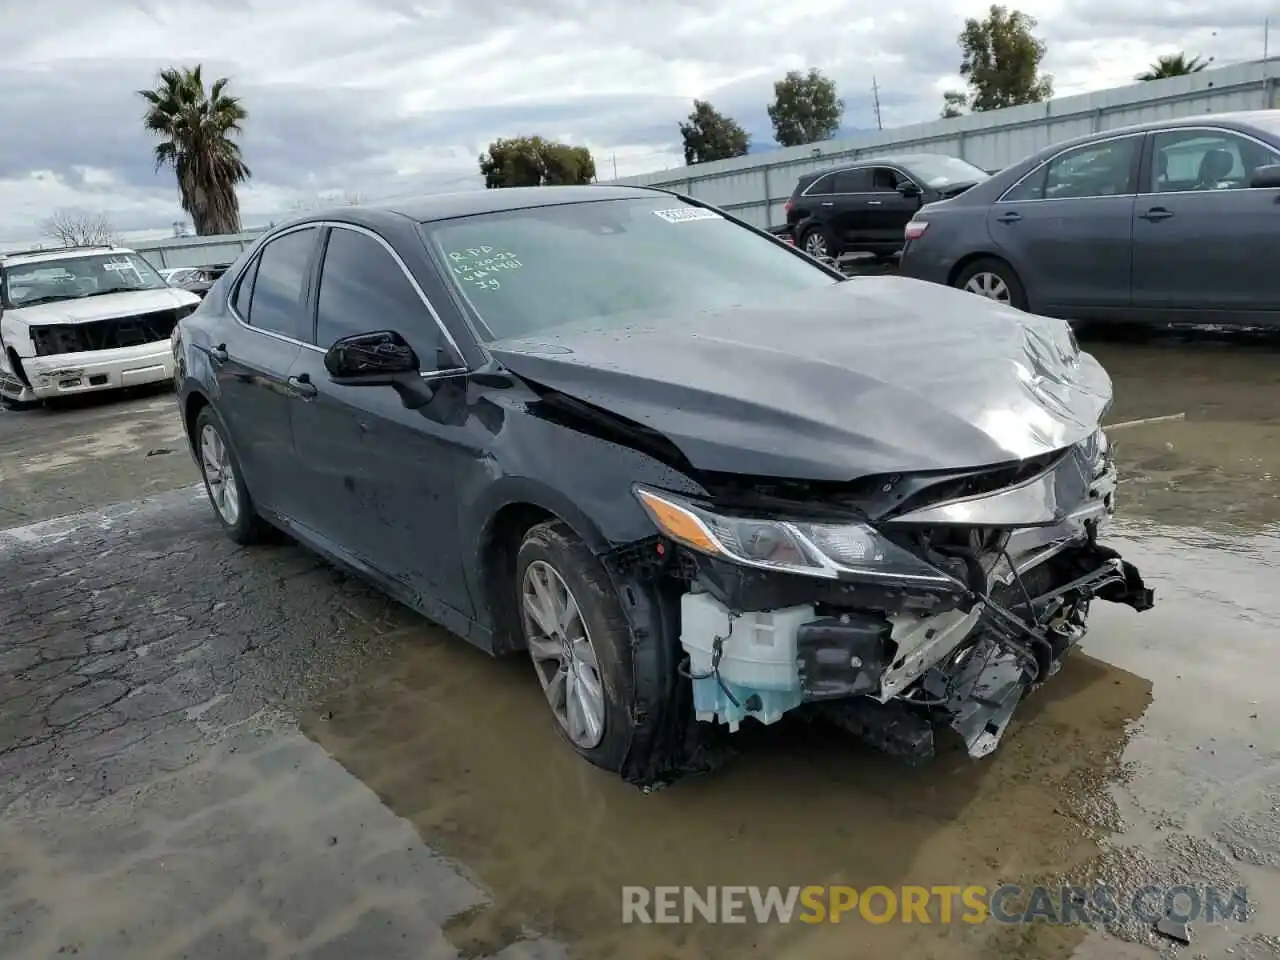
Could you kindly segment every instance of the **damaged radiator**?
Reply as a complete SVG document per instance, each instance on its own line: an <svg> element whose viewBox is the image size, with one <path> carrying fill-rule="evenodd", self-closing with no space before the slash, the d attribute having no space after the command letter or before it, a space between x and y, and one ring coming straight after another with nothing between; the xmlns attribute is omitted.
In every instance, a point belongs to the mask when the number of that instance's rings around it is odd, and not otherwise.
<svg viewBox="0 0 1280 960"><path fill-rule="evenodd" d="M180 319L191 311L189 307L80 323L32 325L29 329L36 356L45 356L129 347L167 340Z"/></svg>

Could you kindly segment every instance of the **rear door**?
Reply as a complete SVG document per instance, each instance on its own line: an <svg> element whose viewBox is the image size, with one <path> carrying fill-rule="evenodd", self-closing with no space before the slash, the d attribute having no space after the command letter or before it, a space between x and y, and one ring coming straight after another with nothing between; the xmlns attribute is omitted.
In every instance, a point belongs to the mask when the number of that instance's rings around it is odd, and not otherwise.
<svg viewBox="0 0 1280 960"><path fill-rule="evenodd" d="M844 249L856 249L875 237L875 229L872 217L876 207L868 203L874 199L871 168L862 167L837 171L834 175L832 217L833 232Z"/></svg>
<svg viewBox="0 0 1280 960"><path fill-rule="evenodd" d="M1276 241L1280 234L1280 188L1249 188L1250 174L1259 166L1280 163L1280 151L1256 139L1238 132L1211 128L1176 128L1152 133L1133 223L1134 249L1133 275L1134 307L1161 320L1243 323L1280 321L1280 284L1276 279Z"/></svg>
<svg viewBox="0 0 1280 960"><path fill-rule="evenodd" d="M298 495L288 414L296 396L288 381L310 329L306 306L320 229L310 226L282 234L268 241L243 273L232 292L229 307L237 322L227 325L227 341L209 354L219 382L216 408L226 424L253 497L261 507L290 515Z"/></svg>
<svg viewBox="0 0 1280 960"><path fill-rule="evenodd" d="M1144 133L1104 138L1063 151L1025 176L992 205L987 215L989 234L1022 279L1032 310L1073 319L1106 315L1128 309L1131 295L1132 231L1138 172Z"/></svg>

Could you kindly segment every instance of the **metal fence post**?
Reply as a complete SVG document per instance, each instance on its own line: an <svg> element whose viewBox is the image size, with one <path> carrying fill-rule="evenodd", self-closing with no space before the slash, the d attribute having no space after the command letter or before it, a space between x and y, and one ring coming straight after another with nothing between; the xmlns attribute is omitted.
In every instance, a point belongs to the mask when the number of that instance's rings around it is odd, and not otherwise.
<svg viewBox="0 0 1280 960"><path fill-rule="evenodd" d="M772 168L772 164L766 164L762 167L763 179L763 197L765 209L765 225L766 229L772 227L772 206L770 180L770 172Z"/></svg>

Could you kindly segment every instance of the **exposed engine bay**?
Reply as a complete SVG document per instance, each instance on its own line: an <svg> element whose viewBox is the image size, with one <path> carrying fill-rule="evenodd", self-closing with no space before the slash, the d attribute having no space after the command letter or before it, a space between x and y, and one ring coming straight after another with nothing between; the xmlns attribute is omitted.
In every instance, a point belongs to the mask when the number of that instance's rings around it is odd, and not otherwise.
<svg viewBox="0 0 1280 960"><path fill-rule="evenodd" d="M1091 602L1099 599L1147 610L1155 599L1136 569L1097 539L1115 510L1116 473L1105 434L1100 429L1084 440L1050 454L999 467L944 475L881 477L816 503L792 499L787 489L727 485L706 504L649 489L637 489L639 499L681 556L680 641L697 721L736 730L747 717L768 724L793 711L821 715L896 755L918 762L933 756L935 729L950 726L975 758L990 754L999 743L1020 700L1056 673L1064 657L1084 637Z"/></svg>

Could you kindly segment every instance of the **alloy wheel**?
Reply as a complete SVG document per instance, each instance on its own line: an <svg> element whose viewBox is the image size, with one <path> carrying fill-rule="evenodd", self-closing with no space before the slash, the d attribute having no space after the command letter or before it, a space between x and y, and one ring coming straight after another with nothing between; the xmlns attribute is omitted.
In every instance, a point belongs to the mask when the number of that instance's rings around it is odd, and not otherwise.
<svg viewBox="0 0 1280 960"><path fill-rule="evenodd" d="M573 743L589 751L602 741L605 724L605 698L598 662L588 629L576 599L560 574L547 561L535 560L526 569L521 587L521 603L527 645L545 695L558 723Z"/></svg>
<svg viewBox="0 0 1280 960"><path fill-rule="evenodd" d="M240 516L239 490L228 447L218 431L212 424L205 424L201 430L200 443L202 468L211 500L222 518L229 525L234 527Z"/></svg>
<svg viewBox="0 0 1280 960"><path fill-rule="evenodd" d="M995 273L983 271L975 274L965 283L963 289L968 292L1003 303L1009 303L1011 299L1011 294L1007 283Z"/></svg>
<svg viewBox="0 0 1280 960"><path fill-rule="evenodd" d="M827 255L827 246L824 237L820 231L815 230L810 232L805 239L804 248L807 253L816 258L825 258Z"/></svg>

